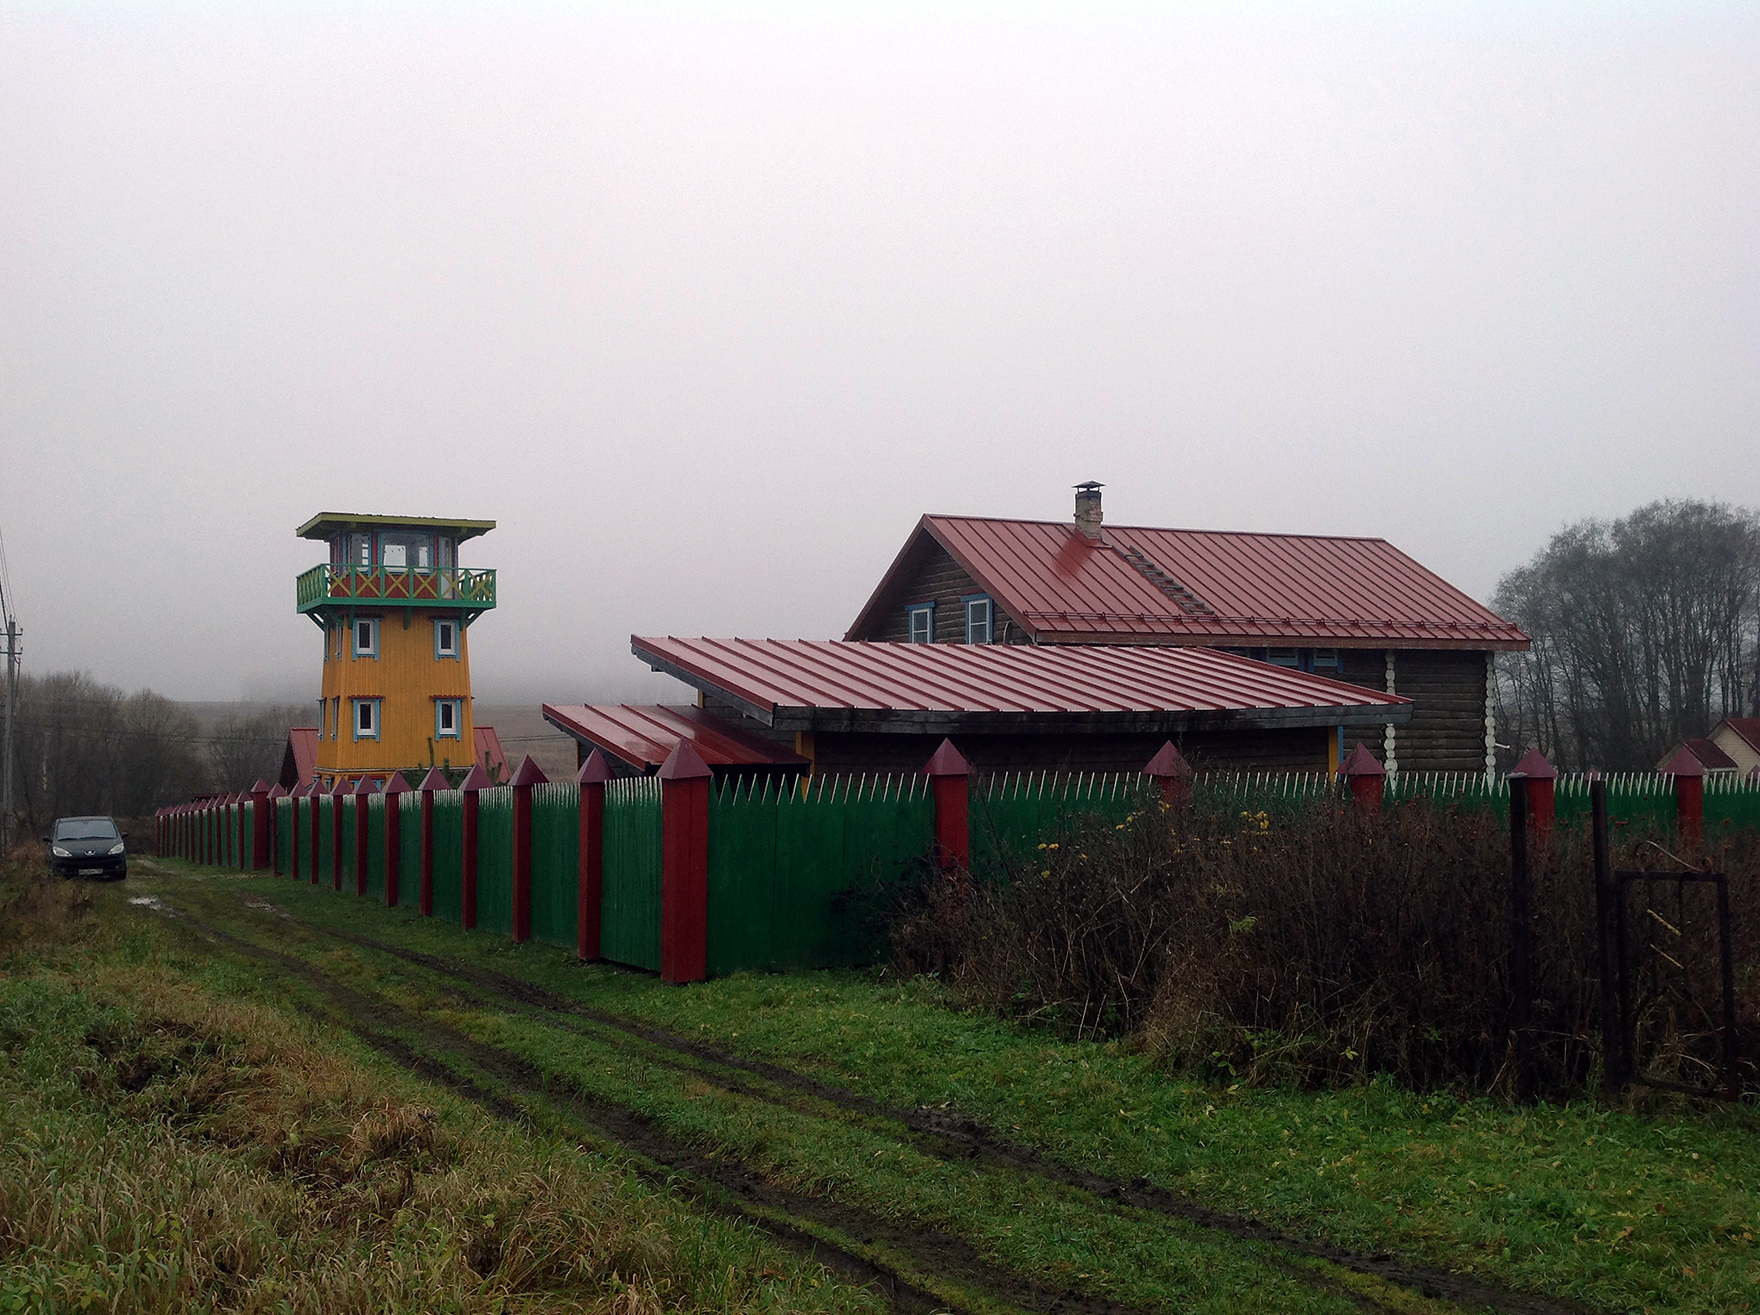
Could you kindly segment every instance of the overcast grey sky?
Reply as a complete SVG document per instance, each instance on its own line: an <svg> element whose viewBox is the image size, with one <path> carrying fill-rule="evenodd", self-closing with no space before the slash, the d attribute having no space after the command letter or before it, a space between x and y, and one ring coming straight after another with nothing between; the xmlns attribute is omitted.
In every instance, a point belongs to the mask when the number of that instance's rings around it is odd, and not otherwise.
<svg viewBox="0 0 1760 1315"><path fill-rule="evenodd" d="M183 698L316 697L319 637L293 610L293 577L320 557L291 530L320 509L497 518L463 561L499 569L501 605L471 632L477 694L490 701L653 697L678 690L628 657L629 633L839 636L922 511L1065 518L1076 480L1103 479L1110 522L1381 535L1480 598L1563 523L1672 495L1760 501L1760 6L1747 5L1079 5L29 6L0 7L0 514L32 671L71 667Z"/></svg>

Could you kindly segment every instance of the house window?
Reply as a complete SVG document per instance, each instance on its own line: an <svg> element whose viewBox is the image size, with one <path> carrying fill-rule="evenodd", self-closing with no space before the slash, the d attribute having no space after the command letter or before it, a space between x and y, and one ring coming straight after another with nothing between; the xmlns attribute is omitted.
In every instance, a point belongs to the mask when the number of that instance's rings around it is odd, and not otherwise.
<svg viewBox="0 0 1760 1315"><path fill-rule="evenodd" d="M354 657L378 657L379 624L377 618L357 618L353 623L354 649Z"/></svg>
<svg viewBox="0 0 1760 1315"><path fill-rule="evenodd" d="M1302 669L1301 651L1293 648L1271 648L1266 651L1265 660L1275 666L1296 669Z"/></svg>
<svg viewBox="0 0 1760 1315"><path fill-rule="evenodd" d="M372 739L376 740L380 738L380 700L372 698L353 699L354 740Z"/></svg>
<svg viewBox="0 0 1760 1315"><path fill-rule="evenodd" d="M932 643L934 628L934 602L910 605L907 610L909 643Z"/></svg>
<svg viewBox="0 0 1760 1315"><path fill-rule="evenodd" d="M350 564L356 567L365 568L372 566L372 535L363 533L356 533L348 535L348 554Z"/></svg>
<svg viewBox="0 0 1760 1315"><path fill-rule="evenodd" d="M1317 673L1324 674L1336 675L1340 669L1339 652L1335 649L1317 649L1312 651L1312 663L1309 669Z"/></svg>
<svg viewBox="0 0 1760 1315"><path fill-rule="evenodd" d="M966 642L970 644L987 644L992 642L993 628L992 624L993 610L992 600L987 596L972 596L964 599Z"/></svg>
<svg viewBox="0 0 1760 1315"><path fill-rule="evenodd" d="M436 619L434 623L434 643L436 659L447 658L459 658L458 625L455 619Z"/></svg>
<svg viewBox="0 0 1760 1315"><path fill-rule="evenodd" d="M436 699L436 739L461 739L462 711L462 701L454 699Z"/></svg>

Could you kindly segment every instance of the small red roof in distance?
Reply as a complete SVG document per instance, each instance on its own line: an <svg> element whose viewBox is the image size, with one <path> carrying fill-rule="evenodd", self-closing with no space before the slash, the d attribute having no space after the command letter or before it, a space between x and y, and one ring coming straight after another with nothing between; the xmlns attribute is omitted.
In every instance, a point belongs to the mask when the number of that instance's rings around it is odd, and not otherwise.
<svg viewBox="0 0 1760 1315"><path fill-rule="evenodd" d="M320 731L315 727L297 727L289 730L279 781L292 790L315 780Z"/></svg>
<svg viewBox="0 0 1760 1315"><path fill-rule="evenodd" d="M1740 766L1709 738L1690 737L1681 741L1677 750L1683 750L1693 756L1707 772L1736 772ZM1673 761L1674 751L1658 764L1658 771L1667 772L1671 770L1667 764Z"/></svg>
<svg viewBox="0 0 1760 1315"><path fill-rule="evenodd" d="M689 741L705 763L711 766L780 766L806 768L808 762L782 745L769 741L709 712L691 706L635 705L545 705L541 708L544 718L558 729L643 773L660 767L680 741Z"/></svg>
<svg viewBox="0 0 1760 1315"><path fill-rule="evenodd" d="M916 531L934 539L1035 638L1063 642L1359 645L1524 650L1530 642L1523 632L1381 539L1106 526L1102 540L1090 540L1070 523L929 515ZM887 612L909 601L898 595L912 546L908 543L850 631L848 639L870 634Z"/></svg>
<svg viewBox="0 0 1760 1315"><path fill-rule="evenodd" d="M1747 743L1755 752L1760 752L1760 718L1728 717L1721 723L1729 726L1736 735Z"/></svg>
<svg viewBox="0 0 1760 1315"><path fill-rule="evenodd" d="M473 726L475 757L475 764L484 766L494 783L505 782L509 776L509 766L495 730L492 726Z"/></svg>
<svg viewBox="0 0 1760 1315"><path fill-rule="evenodd" d="M691 639L631 636L633 653L695 685L716 688L765 716L781 708L844 708L868 710L1015 713L1245 712L1270 709L1364 709L1373 717L1396 707L1404 721L1411 700L1208 648L918 644L798 640Z"/></svg>

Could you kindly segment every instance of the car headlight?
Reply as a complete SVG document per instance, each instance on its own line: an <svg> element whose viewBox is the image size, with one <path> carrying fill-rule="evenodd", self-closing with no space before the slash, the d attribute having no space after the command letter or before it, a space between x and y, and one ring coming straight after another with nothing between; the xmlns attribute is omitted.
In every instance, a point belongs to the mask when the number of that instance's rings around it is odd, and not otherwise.
<svg viewBox="0 0 1760 1315"><path fill-rule="evenodd" d="M123 854L126 848L125 842L119 842L108 851L111 856Z"/></svg>
<svg viewBox="0 0 1760 1315"><path fill-rule="evenodd" d="M71 852L63 847L57 845L52 847L51 851L54 856L63 858L72 857Z"/></svg>

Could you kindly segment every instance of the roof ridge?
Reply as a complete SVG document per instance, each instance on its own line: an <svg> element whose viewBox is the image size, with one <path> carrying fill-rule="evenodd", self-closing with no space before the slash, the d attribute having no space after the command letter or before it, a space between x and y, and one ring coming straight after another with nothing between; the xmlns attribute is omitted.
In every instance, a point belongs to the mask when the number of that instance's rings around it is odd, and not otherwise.
<svg viewBox="0 0 1760 1315"><path fill-rule="evenodd" d="M1107 523L1102 526L1102 533L1114 530L1142 530L1170 533L1255 538L1308 539L1341 542L1379 543L1393 547L1391 541L1381 536L1259 530L1208 529L1175 526L1119 524ZM1068 529L1076 533L1073 521L999 516L982 516L945 513L925 513L925 518L938 521L974 521L1026 525L1040 525Z"/></svg>

